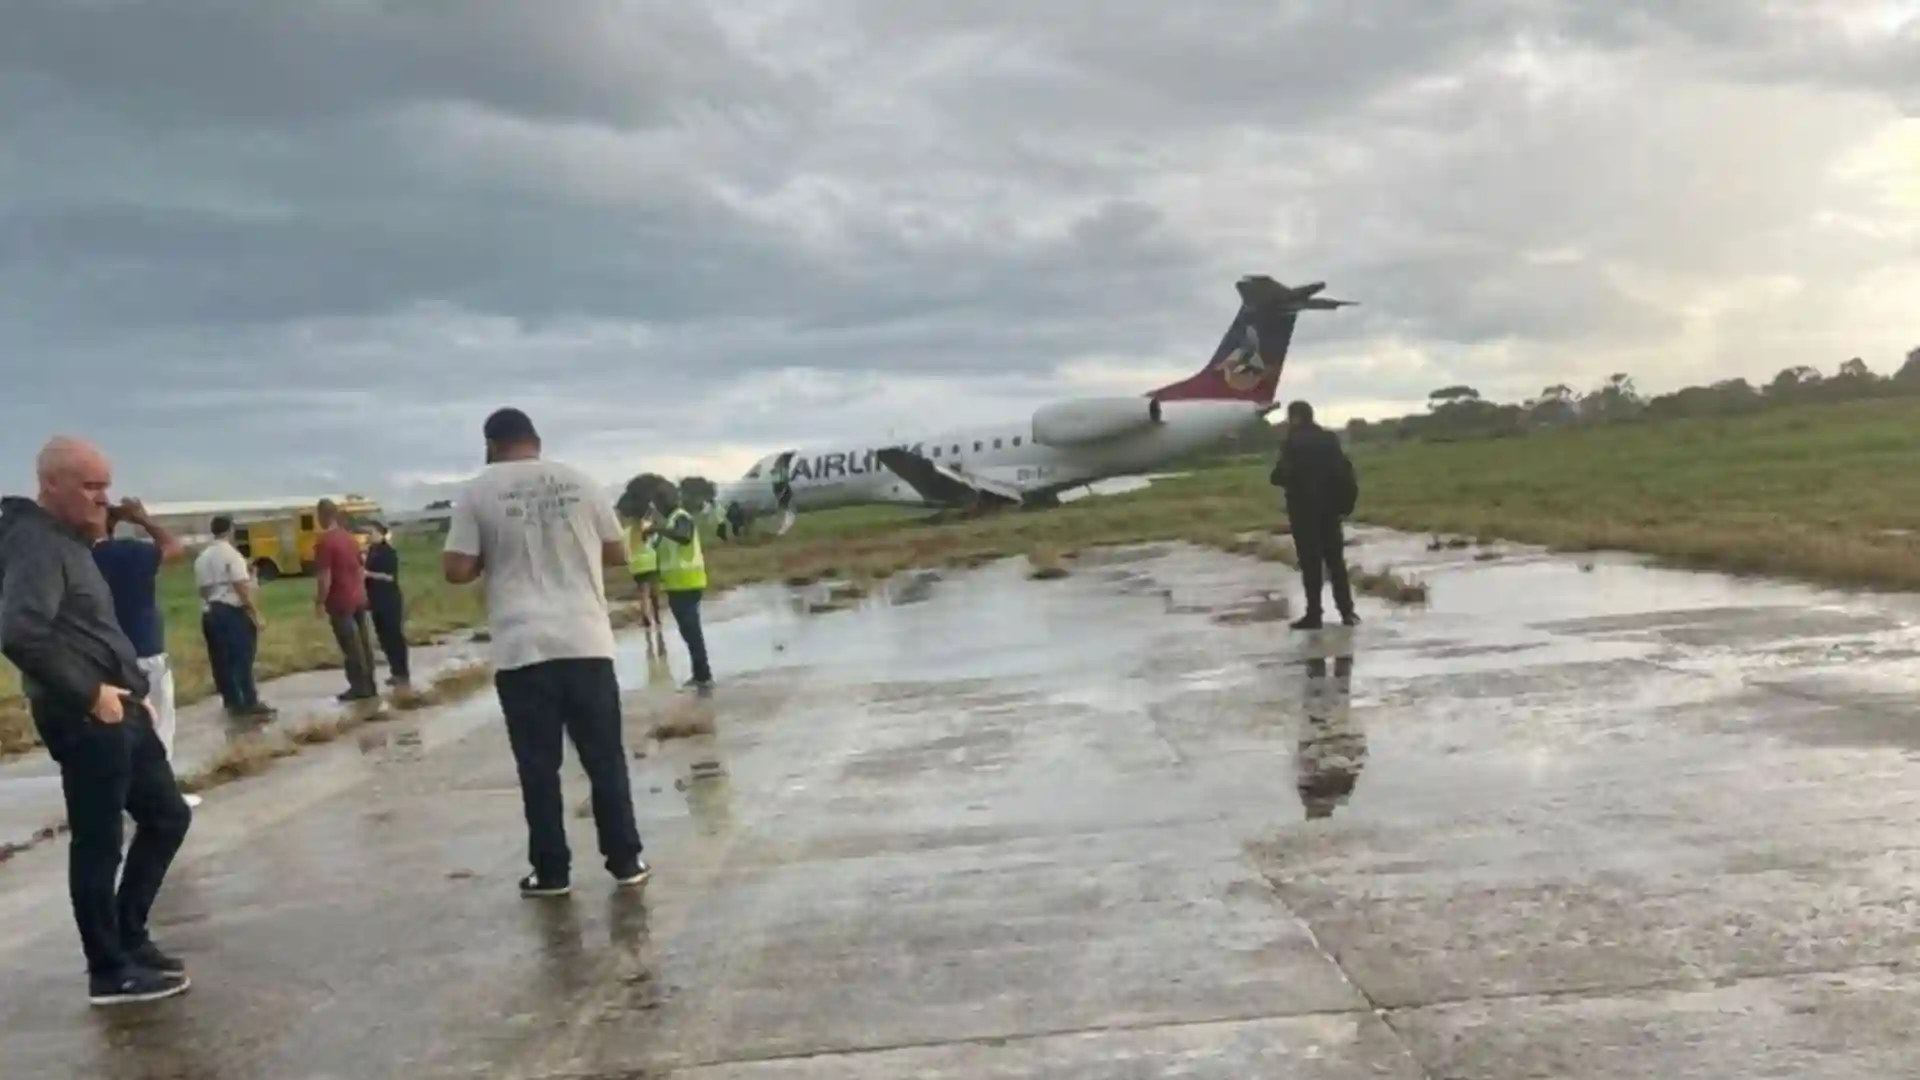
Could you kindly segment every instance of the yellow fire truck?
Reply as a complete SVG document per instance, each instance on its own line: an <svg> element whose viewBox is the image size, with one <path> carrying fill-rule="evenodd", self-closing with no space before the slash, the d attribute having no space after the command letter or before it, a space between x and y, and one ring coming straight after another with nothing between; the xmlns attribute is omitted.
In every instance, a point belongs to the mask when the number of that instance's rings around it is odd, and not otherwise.
<svg viewBox="0 0 1920 1080"><path fill-rule="evenodd" d="M322 530L318 522L316 505L291 513L235 522L233 542L263 583L283 577L305 575L313 573L315 544ZM363 553L369 542L368 537L357 530L358 526L378 518L380 509L376 501L351 496L335 501L347 519L346 526L354 530Z"/></svg>

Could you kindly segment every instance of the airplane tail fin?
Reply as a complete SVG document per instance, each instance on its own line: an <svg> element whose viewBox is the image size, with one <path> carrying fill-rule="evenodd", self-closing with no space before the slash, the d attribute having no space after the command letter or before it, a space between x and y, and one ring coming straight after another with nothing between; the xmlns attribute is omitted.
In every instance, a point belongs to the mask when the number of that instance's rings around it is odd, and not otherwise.
<svg viewBox="0 0 1920 1080"><path fill-rule="evenodd" d="M1299 312L1310 310L1332 310L1353 303L1316 297L1326 284L1322 281L1290 289L1265 276L1248 276L1235 283L1243 303L1206 366L1188 378L1150 392L1148 396L1159 401L1192 400L1231 400L1270 405L1274 399Z"/></svg>

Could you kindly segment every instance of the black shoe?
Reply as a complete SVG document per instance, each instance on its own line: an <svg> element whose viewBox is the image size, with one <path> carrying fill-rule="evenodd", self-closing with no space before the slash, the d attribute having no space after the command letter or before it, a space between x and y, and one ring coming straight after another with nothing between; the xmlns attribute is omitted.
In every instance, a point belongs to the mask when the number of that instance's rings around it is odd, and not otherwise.
<svg viewBox="0 0 1920 1080"><path fill-rule="evenodd" d="M624 888L636 888L645 884L650 877L650 866L642 859L636 859L629 863L615 867L612 872L617 884Z"/></svg>
<svg viewBox="0 0 1920 1080"><path fill-rule="evenodd" d="M156 1001L182 994L190 988L190 980L183 974L168 975L134 965L117 974L91 976L89 980L89 995L92 1005L108 1006Z"/></svg>
<svg viewBox="0 0 1920 1080"><path fill-rule="evenodd" d="M128 950L127 954L131 963L163 975L175 976L184 975L186 968L184 962L165 953L150 941L134 949Z"/></svg>
<svg viewBox="0 0 1920 1080"><path fill-rule="evenodd" d="M377 690L349 690L337 695L336 700L342 703L351 703L376 699L380 696Z"/></svg>
<svg viewBox="0 0 1920 1080"><path fill-rule="evenodd" d="M522 896L530 898L543 898L564 896L570 894L570 882L566 876L543 877L536 872L522 878L519 883L519 889Z"/></svg>
<svg viewBox="0 0 1920 1080"><path fill-rule="evenodd" d="M1290 624L1291 629L1298 630L1317 630L1322 628L1323 624L1321 615L1316 613L1307 615Z"/></svg>
<svg viewBox="0 0 1920 1080"><path fill-rule="evenodd" d="M269 720L277 718L278 710L271 706L257 702L242 709L242 715L251 718L262 720Z"/></svg>
<svg viewBox="0 0 1920 1080"><path fill-rule="evenodd" d="M1360 624L1360 619L1356 613L1350 612L1342 613L1341 619L1343 626L1350 627L1354 627Z"/></svg>
<svg viewBox="0 0 1920 1080"><path fill-rule="evenodd" d="M690 680L684 685L685 689L691 690L701 696L709 696L713 693L714 684L712 680L697 680Z"/></svg>

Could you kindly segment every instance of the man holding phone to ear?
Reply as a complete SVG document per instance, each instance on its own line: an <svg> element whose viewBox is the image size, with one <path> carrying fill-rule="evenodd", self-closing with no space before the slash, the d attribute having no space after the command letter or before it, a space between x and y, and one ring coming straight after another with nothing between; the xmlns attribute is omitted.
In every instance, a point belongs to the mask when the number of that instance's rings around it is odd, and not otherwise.
<svg viewBox="0 0 1920 1080"><path fill-rule="evenodd" d="M184 801L146 702L151 688L134 646L117 621L111 592L90 550L106 533L112 468L98 448L80 440L56 437L37 458L38 500L0 499L0 652L19 669L38 734L60 769L70 831L69 892L88 967L90 1001L99 1006L149 1001L182 993L189 985L183 964L159 950L147 935L148 914L191 823L192 811ZM123 811L137 826L121 875Z"/></svg>

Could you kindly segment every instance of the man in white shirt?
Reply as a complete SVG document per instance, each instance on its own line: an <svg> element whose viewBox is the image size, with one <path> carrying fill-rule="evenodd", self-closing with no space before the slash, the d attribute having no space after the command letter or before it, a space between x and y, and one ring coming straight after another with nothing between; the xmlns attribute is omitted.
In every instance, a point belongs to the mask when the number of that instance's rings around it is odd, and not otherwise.
<svg viewBox="0 0 1920 1080"><path fill-rule="evenodd" d="M623 738L620 693L613 662L615 643L604 587L605 567L624 568L628 558L624 531L610 502L592 478L569 466L540 460L540 440L530 419L518 409L504 408L489 416L484 426L488 466L455 500L443 556L443 574L451 584L483 582L497 689L521 783L532 871L518 883L523 896L561 896L570 892L570 863L560 777L563 732L571 739L590 782L599 847L607 869L622 887L638 887L650 876L635 820Z"/></svg>
<svg viewBox="0 0 1920 1080"><path fill-rule="evenodd" d="M264 624L259 605L258 591L245 558L231 542L232 520L223 514L210 522L214 541L195 558L194 573L202 605L202 626L214 681L230 717L264 719L272 717L276 711L260 702L253 674L259 633Z"/></svg>

